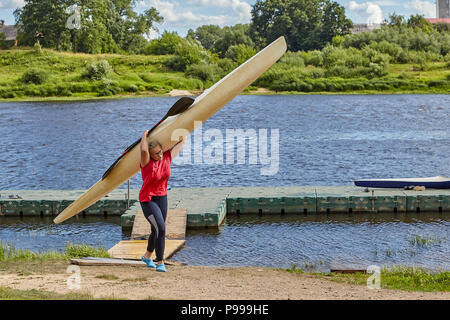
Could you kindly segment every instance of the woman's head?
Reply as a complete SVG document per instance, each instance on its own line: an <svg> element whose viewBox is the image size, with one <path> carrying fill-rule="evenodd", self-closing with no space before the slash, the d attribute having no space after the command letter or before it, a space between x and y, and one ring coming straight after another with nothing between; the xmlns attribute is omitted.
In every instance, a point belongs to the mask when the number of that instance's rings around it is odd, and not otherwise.
<svg viewBox="0 0 450 320"><path fill-rule="evenodd" d="M163 152L161 144L157 141L155 140L153 140L149 142L149 150L150 156L153 160L158 161L162 160L163 156Z"/></svg>

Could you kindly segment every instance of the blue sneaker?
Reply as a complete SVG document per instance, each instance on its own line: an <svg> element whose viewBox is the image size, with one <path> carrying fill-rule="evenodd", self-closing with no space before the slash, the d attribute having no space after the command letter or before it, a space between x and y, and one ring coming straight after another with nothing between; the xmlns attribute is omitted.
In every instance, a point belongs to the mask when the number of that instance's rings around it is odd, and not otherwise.
<svg viewBox="0 0 450 320"><path fill-rule="evenodd" d="M158 264L156 267L156 271L162 272L166 272L166 269L164 263L160 263L162 264Z"/></svg>
<svg viewBox="0 0 450 320"><path fill-rule="evenodd" d="M150 258L151 259L146 259L143 255L141 259L141 260L147 264L147 267L152 268L156 268L156 266L152 259Z"/></svg>

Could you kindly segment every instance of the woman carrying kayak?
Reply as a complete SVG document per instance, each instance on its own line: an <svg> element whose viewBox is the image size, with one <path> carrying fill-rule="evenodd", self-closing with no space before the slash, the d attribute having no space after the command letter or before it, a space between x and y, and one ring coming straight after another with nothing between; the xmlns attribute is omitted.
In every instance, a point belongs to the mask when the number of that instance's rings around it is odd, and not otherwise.
<svg viewBox="0 0 450 320"><path fill-rule="evenodd" d="M158 141L147 141L148 129L143 133L140 145L141 153L141 158L140 165L143 183L139 193L139 199L144 215L151 225L151 233L148 239L147 249L144 255L141 259L151 268L156 268L156 271L167 272L164 264L165 236L166 230L165 223L167 215L168 200L167 199L167 184L171 173L170 166L172 161L181 151L185 143L185 137L170 150L163 152L162 147ZM151 258L154 249L156 253L155 263Z"/></svg>

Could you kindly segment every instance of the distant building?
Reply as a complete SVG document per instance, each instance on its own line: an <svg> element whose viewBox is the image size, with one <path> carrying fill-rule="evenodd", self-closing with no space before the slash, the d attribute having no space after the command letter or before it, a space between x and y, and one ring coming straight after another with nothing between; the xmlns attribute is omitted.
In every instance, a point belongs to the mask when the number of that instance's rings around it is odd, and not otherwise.
<svg viewBox="0 0 450 320"><path fill-rule="evenodd" d="M354 26L352 30L351 31L353 34L365 32L369 32L374 30L377 29L381 28L382 25L381 24L371 23L369 24L354 24Z"/></svg>
<svg viewBox="0 0 450 320"><path fill-rule="evenodd" d="M450 18L450 0L436 0L436 18Z"/></svg>
<svg viewBox="0 0 450 320"><path fill-rule="evenodd" d="M450 24L450 18L427 18L426 20L429 22L433 24L442 23L446 23Z"/></svg>
<svg viewBox="0 0 450 320"><path fill-rule="evenodd" d="M7 41L14 42L14 46L17 46L17 33L18 29L13 25L5 25L5 21L1 19L0 24L0 32L5 34L6 38L5 40Z"/></svg>

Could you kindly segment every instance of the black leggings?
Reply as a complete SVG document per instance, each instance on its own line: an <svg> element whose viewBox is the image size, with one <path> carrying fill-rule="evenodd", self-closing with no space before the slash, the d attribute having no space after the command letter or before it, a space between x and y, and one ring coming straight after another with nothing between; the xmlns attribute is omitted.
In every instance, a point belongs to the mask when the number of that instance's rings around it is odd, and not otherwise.
<svg viewBox="0 0 450 320"><path fill-rule="evenodd" d="M147 251L152 252L156 248L156 261L162 261L164 257L165 243L165 238L166 230L165 223L167 215L167 195L163 196L152 196L151 201L149 202L140 202L144 215L150 223L151 227L151 233L148 239Z"/></svg>

